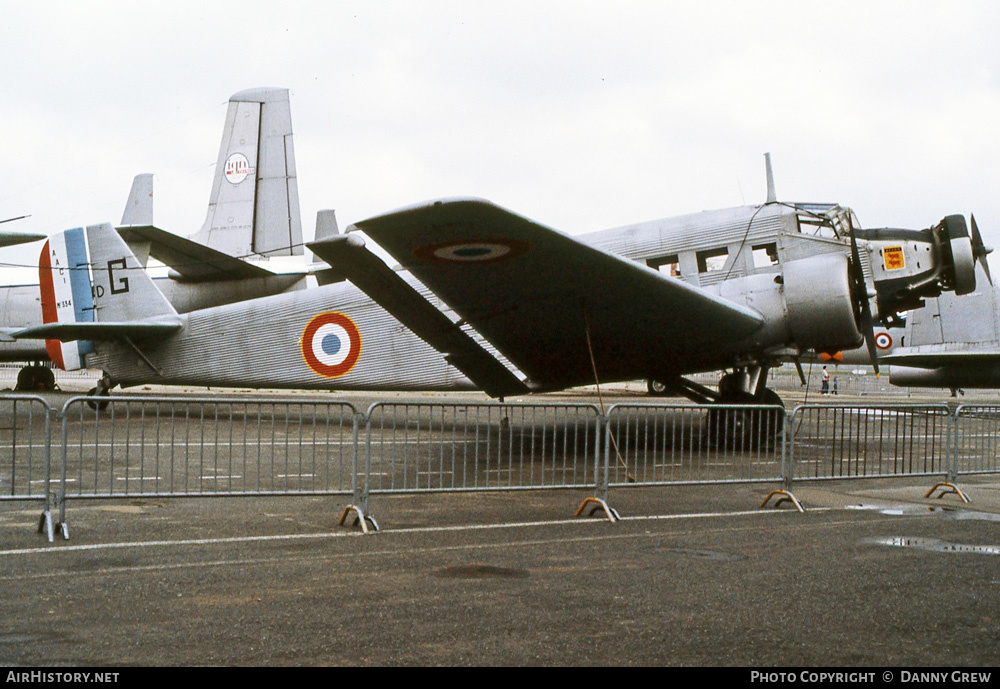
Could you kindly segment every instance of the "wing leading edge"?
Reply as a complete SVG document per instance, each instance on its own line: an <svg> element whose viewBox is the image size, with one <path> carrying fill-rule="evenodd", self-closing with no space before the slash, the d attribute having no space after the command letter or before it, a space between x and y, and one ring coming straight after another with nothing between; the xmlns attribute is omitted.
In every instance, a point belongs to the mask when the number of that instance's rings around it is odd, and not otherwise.
<svg viewBox="0 0 1000 689"><path fill-rule="evenodd" d="M751 334L764 322L759 313L710 294L637 263L600 250L480 199L459 199L419 205L357 223L354 227L368 234L530 378L528 382L533 389L556 389L594 382L594 367L600 380L622 380L647 376L653 371L687 372L717 367L731 345Z"/></svg>

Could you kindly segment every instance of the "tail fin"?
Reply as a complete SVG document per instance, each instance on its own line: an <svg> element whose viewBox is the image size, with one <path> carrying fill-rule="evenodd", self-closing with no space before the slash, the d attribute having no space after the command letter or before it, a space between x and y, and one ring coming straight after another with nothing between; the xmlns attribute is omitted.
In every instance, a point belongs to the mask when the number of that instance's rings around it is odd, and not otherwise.
<svg viewBox="0 0 1000 689"><path fill-rule="evenodd" d="M110 223L87 226L86 236L90 259L94 312L97 316L92 319L100 323L127 323L162 316L176 316L176 311L156 286L129 247Z"/></svg>
<svg viewBox="0 0 1000 689"><path fill-rule="evenodd" d="M340 234L334 210L319 210L317 214L315 236L316 242L336 236ZM312 271L318 285L322 286L342 281L346 279L342 272L330 266L314 254L313 256Z"/></svg>
<svg viewBox="0 0 1000 689"><path fill-rule="evenodd" d="M243 91L231 96L206 219L202 228L191 239L233 256L247 256L254 253L269 256L302 254L302 233L292 135L288 89L261 88Z"/></svg>
<svg viewBox="0 0 1000 689"><path fill-rule="evenodd" d="M146 173L135 176L121 221L121 226L154 226L153 215L153 175Z"/></svg>
<svg viewBox="0 0 1000 689"><path fill-rule="evenodd" d="M53 236L44 245L39 259L40 290L44 325L27 328L13 333L14 338L45 339L47 352L55 365L66 370L82 369L86 364L85 355L95 351L93 342L107 340L132 341L167 337L182 328L182 320L154 284L137 259L110 223L66 230Z"/></svg>

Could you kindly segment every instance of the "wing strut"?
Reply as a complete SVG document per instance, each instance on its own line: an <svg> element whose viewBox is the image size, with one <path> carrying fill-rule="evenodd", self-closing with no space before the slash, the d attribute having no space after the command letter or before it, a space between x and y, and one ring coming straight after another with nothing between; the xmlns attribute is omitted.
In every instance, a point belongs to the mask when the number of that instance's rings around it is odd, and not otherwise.
<svg viewBox="0 0 1000 689"><path fill-rule="evenodd" d="M410 330L445 356L446 360L462 372L477 386L493 398L529 393L530 389L507 368L392 270L379 258L367 249L363 239L354 234L337 236L308 244L308 249L343 273L346 277Z"/></svg>

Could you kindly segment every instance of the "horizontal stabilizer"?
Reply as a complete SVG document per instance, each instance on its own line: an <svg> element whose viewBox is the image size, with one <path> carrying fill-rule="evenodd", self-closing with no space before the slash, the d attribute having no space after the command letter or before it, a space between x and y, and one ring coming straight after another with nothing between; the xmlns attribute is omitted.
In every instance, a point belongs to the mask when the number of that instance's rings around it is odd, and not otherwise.
<svg viewBox="0 0 1000 689"><path fill-rule="evenodd" d="M41 240L46 238L46 234L11 232L4 231L0 233L0 247L12 246Z"/></svg>
<svg viewBox="0 0 1000 689"><path fill-rule="evenodd" d="M380 259L365 248L364 240L356 235L340 235L309 244L309 248L319 257L334 266L352 282L419 337L445 355L446 360L457 368L482 390L494 398L530 392L527 386L490 353L485 350L466 333L416 291Z"/></svg>
<svg viewBox="0 0 1000 689"><path fill-rule="evenodd" d="M273 275L271 271L198 243L152 226L130 226L117 228L120 235L128 244L150 242L149 256L169 266L186 281L195 282L221 280L233 280L265 277Z"/></svg>
<svg viewBox="0 0 1000 689"><path fill-rule="evenodd" d="M904 352L879 355L879 361L893 365L920 368L939 368L949 366L966 366L971 367L1000 364L1000 352L955 350L954 351L922 352Z"/></svg>
<svg viewBox="0 0 1000 689"><path fill-rule="evenodd" d="M165 321L128 323L83 322L67 323L51 323L31 327L13 332L12 336L17 339L35 339L58 340L64 342L80 340L105 341L138 341L146 339L167 337L181 329L183 323L177 318Z"/></svg>

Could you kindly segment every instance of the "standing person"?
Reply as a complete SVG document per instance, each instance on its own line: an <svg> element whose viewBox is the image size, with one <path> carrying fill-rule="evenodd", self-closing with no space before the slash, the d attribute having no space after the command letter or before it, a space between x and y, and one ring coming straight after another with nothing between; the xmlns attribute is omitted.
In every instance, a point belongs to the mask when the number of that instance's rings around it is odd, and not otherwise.
<svg viewBox="0 0 1000 689"><path fill-rule="evenodd" d="M838 395L838 379L835 375L832 380L832 391L833 395Z"/></svg>
<svg viewBox="0 0 1000 689"><path fill-rule="evenodd" d="M822 371L822 375L821 394L825 395L829 394L830 382L830 375L828 370L826 366L823 366Z"/></svg>

